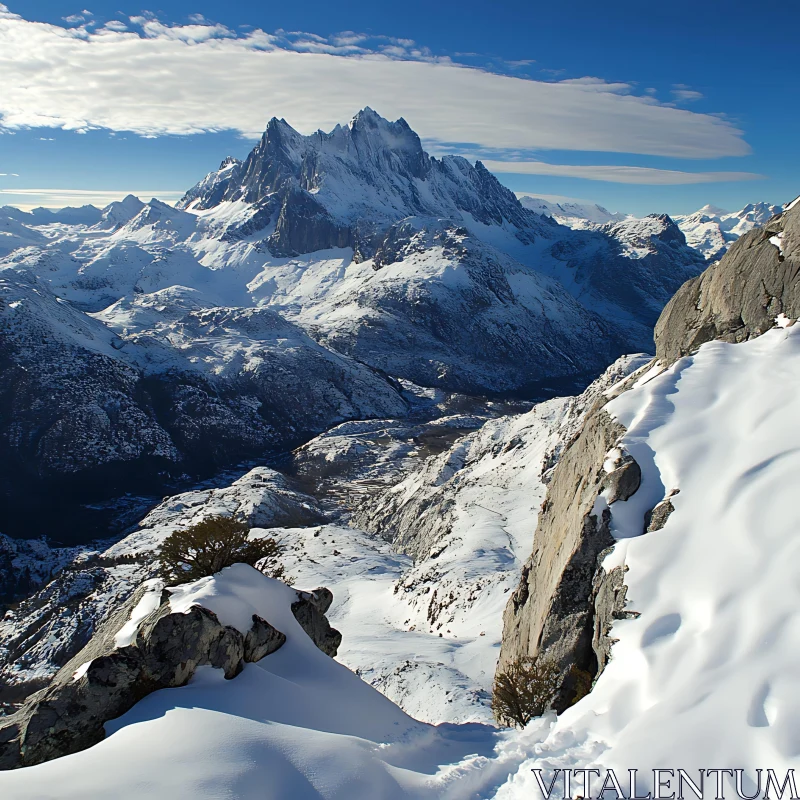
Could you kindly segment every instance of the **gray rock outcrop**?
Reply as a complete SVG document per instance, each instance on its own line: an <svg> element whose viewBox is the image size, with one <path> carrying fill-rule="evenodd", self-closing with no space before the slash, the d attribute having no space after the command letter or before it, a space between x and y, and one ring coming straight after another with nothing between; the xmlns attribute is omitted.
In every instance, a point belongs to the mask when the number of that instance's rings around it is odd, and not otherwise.
<svg viewBox="0 0 800 800"><path fill-rule="evenodd" d="M667 363L671 363L709 341L740 342L759 336L774 326L774 319L781 313L792 319L800 318L800 203L774 217L762 228L752 230L736 241L724 257L701 274L685 283L666 306L655 327L656 353L658 358Z"/></svg>
<svg viewBox="0 0 800 800"><path fill-rule="evenodd" d="M299 592L297 601L292 604L291 609L294 616L318 648L331 657L335 657L343 637L339 631L331 627L325 615L333 600L332 592L325 588L319 588L310 593L304 592Z"/></svg>
<svg viewBox="0 0 800 800"><path fill-rule="evenodd" d="M252 626L246 635L231 627L223 625L212 611L196 605L184 613L171 611L168 591L162 591L159 606L142 620L131 644L116 646L116 637L149 589L142 585L124 605L105 622L84 648L57 673L48 687L30 696L22 709L0 721L0 770L37 764L90 747L105 738L104 724L126 712L145 696L159 689L182 686L188 682L200 666L209 665L222 670L227 679L235 677L247 662L255 662L278 650L287 638L266 620L254 614ZM292 609L300 624L321 650L333 658L341 641L341 634L330 626L324 614L332 602L332 595L328 589L319 589L312 593L299 592Z"/></svg>
<svg viewBox="0 0 800 800"><path fill-rule="evenodd" d="M639 486L640 469L631 456L623 456L610 473L602 467L609 454L626 430L610 418L599 403L588 415L582 431L563 454L553 473L534 538L533 553L524 568L520 581L505 610L503 639L498 668L499 672L519 657L535 656L555 664L559 670L561 687L553 705L559 712L569 706L580 689L581 675L597 675L598 660L593 647L595 636L595 584L600 558L614 542L609 526L612 502L629 498Z"/></svg>

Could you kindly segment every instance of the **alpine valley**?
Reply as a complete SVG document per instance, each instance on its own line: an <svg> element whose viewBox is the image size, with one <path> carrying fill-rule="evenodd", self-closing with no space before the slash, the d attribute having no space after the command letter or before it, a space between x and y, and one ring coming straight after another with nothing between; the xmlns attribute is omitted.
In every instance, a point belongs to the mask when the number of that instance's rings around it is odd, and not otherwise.
<svg viewBox="0 0 800 800"><path fill-rule="evenodd" d="M790 768L800 756L800 704L793 686L800 649L793 485L800 445L793 407L800 382L800 205L752 205L735 216L709 207L684 218L623 216L597 206L519 199L478 162L428 155L404 119L392 123L366 107L349 124L305 137L275 118L244 162L228 157L173 206L130 196L103 208L0 210L0 601L0 796L94 798L516 799L539 796L532 770L742 766L749 792L758 767ZM174 532L219 515L246 522L252 539L275 538L288 576L279 582L242 563L183 586L164 587L157 548ZM519 731L496 727L490 700L495 672L529 655L549 660L556 684L551 710Z"/></svg>

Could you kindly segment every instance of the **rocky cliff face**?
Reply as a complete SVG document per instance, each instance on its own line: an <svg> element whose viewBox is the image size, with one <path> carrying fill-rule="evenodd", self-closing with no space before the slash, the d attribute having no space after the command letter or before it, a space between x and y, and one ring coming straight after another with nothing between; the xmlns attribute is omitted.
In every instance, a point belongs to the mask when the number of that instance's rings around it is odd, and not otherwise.
<svg viewBox="0 0 800 800"><path fill-rule="evenodd" d="M521 581L505 608L503 642L498 667L500 671L518 657L532 655L553 662L559 670L561 687L554 706L561 711L575 700L588 676L595 677L613 655L612 623L633 613L626 609L625 564L606 569L601 563L615 543L609 531L615 503L634 495L640 483L639 467L619 444L625 429L610 418L603 408L608 401L650 374L646 365L601 397L589 413L579 434L566 444L551 477L534 538L533 552L523 569ZM795 203L760 229L745 234L718 263L684 285L666 307L656 326L657 359L648 366L656 371L714 338L736 343L757 336L774 326L779 313L796 320L800 307L795 278L800 269L800 203ZM672 510L671 497L665 497L642 518L642 532L661 529Z"/></svg>
<svg viewBox="0 0 800 800"><path fill-rule="evenodd" d="M639 477L637 463L621 452L615 461L612 455L624 430L602 411L603 399L589 412L580 434L569 444L552 474L534 538L533 553L523 568L521 579L505 610L503 641L498 670L502 671L519 656L536 655L554 663L559 669L561 688L554 705L560 711L574 703L587 674L594 677L598 670L598 659L592 645L597 624L594 602L595 584L600 556L615 543L608 529L614 502L627 499L638 489Z"/></svg>

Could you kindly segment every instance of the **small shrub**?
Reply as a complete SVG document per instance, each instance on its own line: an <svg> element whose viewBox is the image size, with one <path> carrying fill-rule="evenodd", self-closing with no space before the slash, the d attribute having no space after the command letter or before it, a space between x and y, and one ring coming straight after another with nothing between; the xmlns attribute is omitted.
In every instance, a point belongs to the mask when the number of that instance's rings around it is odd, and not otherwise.
<svg viewBox="0 0 800 800"><path fill-rule="evenodd" d="M232 518L218 516L207 518L184 530L175 532L165 540L160 549L161 574L167 584L184 583L215 574L223 569L236 563L244 563L259 568L266 574L282 580L285 576L283 566L279 563L280 547L273 538L248 540L249 526Z"/></svg>
<svg viewBox="0 0 800 800"><path fill-rule="evenodd" d="M573 694L568 705L574 705L590 693L592 689L594 678L591 672L584 670L573 664L568 674L569 683L573 691Z"/></svg>
<svg viewBox="0 0 800 800"><path fill-rule="evenodd" d="M498 724L523 727L534 718L542 715L550 708L559 688L559 670L553 663L532 657L521 657L512 662L504 671L496 673L493 686L492 709Z"/></svg>

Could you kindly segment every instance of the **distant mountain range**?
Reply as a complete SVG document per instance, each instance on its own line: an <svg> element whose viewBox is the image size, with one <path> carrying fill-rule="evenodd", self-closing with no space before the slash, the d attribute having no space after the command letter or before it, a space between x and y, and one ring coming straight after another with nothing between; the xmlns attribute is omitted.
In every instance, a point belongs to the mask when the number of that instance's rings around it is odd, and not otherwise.
<svg viewBox="0 0 800 800"><path fill-rule="evenodd" d="M551 217L562 223L572 227L581 222L601 224L624 220L629 216L618 212L612 213L599 204L564 201L559 203L528 195L518 197L522 206L534 212Z"/></svg>
<svg viewBox="0 0 800 800"><path fill-rule="evenodd" d="M738 212L730 212L708 204L690 215L674 215L672 219L684 234L688 245L699 252L710 261L718 260L741 235L764 224L772 217L782 211L783 207L760 202L748 204ZM593 203L565 202L558 203L527 195L520 197L520 203L526 208L551 218L564 225L577 229L585 229L633 218L629 215L610 212L602 206Z"/></svg>
<svg viewBox="0 0 800 800"><path fill-rule="evenodd" d="M368 108L330 132L303 136L275 118L245 161L227 158L173 206L130 196L107 207L25 212L0 208L0 387L0 485L9 502L57 485L66 498L86 497L85 488L108 493L137 486L153 491L177 477L207 474L272 449L290 446L347 419L401 416L409 409L406 383L474 396L535 399L580 390L620 354L651 349L653 324L672 293L707 264L666 214L625 220L602 209L561 208L600 220L583 229L568 227L522 203L481 165L456 156L430 157L404 119L392 123Z"/></svg>

